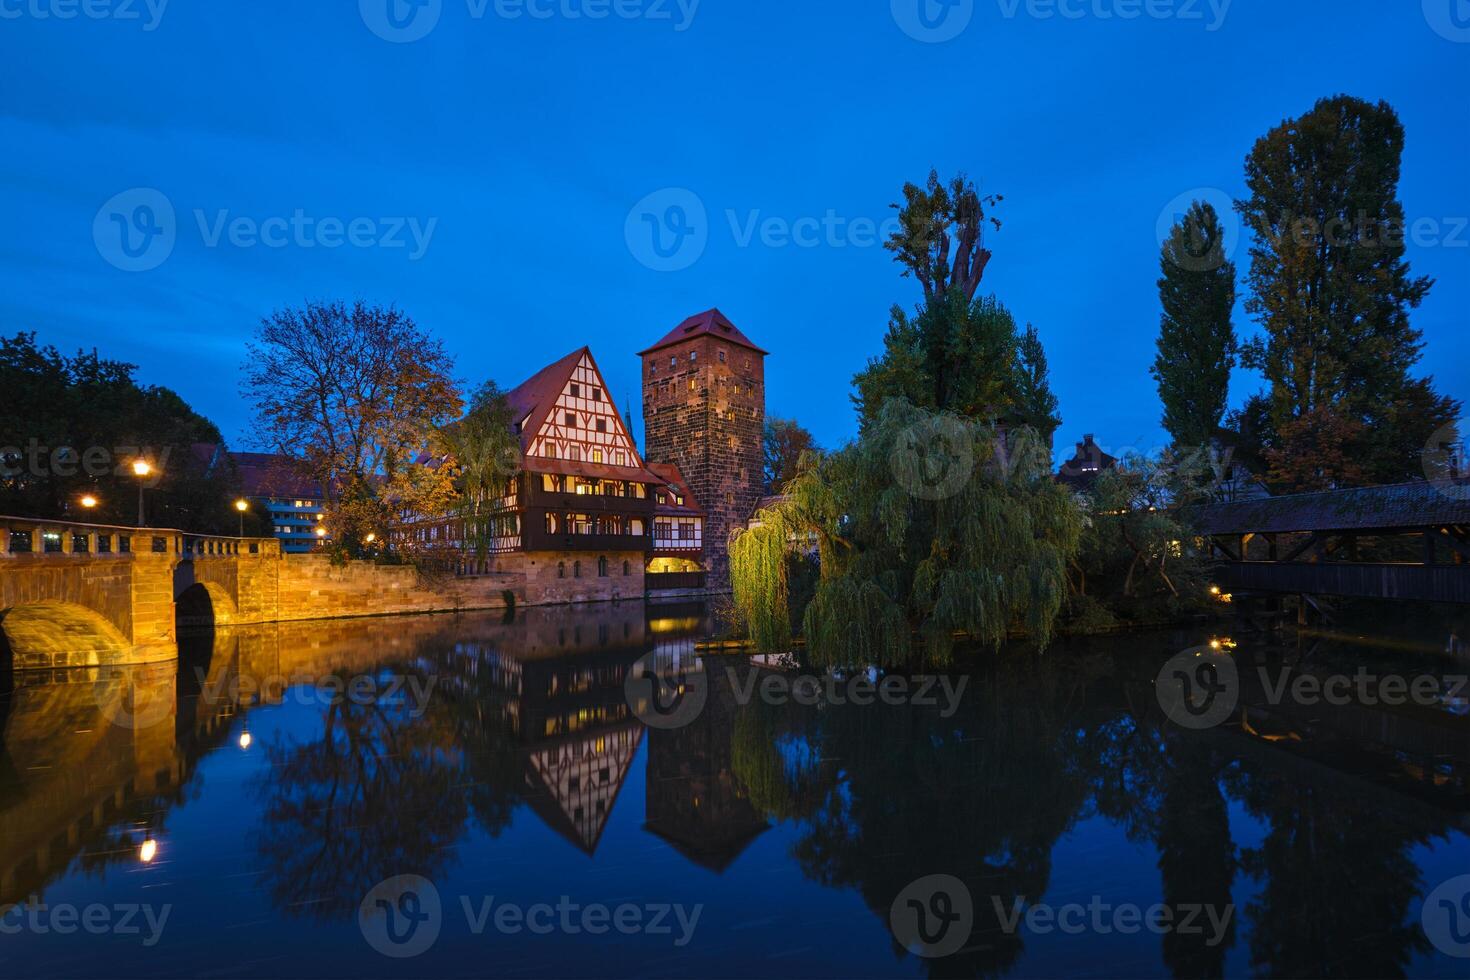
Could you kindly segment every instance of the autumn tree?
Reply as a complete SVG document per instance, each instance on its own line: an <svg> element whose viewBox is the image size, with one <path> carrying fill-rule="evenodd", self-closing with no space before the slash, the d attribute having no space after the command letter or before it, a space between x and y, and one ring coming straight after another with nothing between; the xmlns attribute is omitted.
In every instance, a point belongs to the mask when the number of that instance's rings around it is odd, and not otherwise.
<svg viewBox="0 0 1470 980"><path fill-rule="evenodd" d="M1163 406L1163 424L1178 448L1203 449L1214 441L1226 408L1231 372L1235 360L1236 342L1232 319L1236 293L1235 266L1225 255L1224 232L1217 212L1208 202L1195 202L1174 226L1162 247L1158 285L1162 311L1156 358L1152 370Z"/></svg>
<svg viewBox="0 0 1470 980"><path fill-rule="evenodd" d="M780 494L788 483L796 477L799 464L803 455L816 449L815 440L810 432L794 420L771 416L766 419L763 433L764 469L765 486L767 494Z"/></svg>
<svg viewBox="0 0 1470 980"><path fill-rule="evenodd" d="M1266 375L1271 423L1281 438L1276 453L1294 456L1300 449L1290 441L1294 428L1309 443L1327 430L1353 434L1342 455L1358 469L1354 474L1319 456L1301 474L1286 466L1274 466L1284 488L1296 490L1313 483L1387 482L1418 475L1410 461L1432 432L1459 414L1457 401L1433 393L1431 379L1416 380L1409 374L1423 352L1421 333L1411 325L1410 314L1427 296L1433 281L1412 275L1405 254L1405 215L1397 193L1405 132L1393 107L1345 96L1323 99L1304 116L1284 122L1257 141L1245 164L1249 196L1236 206L1253 233L1247 307L1264 329L1264 336L1243 347L1243 362Z"/></svg>
<svg viewBox="0 0 1470 980"><path fill-rule="evenodd" d="M295 461L303 473L321 484L327 501L328 525L337 541L351 551L369 532L381 536L387 523L405 512L427 513L444 504L446 494L444 477L424 472L418 461L436 449L435 432L462 411L461 391L452 377L453 362L442 345L397 308L365 305L361 300L349 307L340 301L279 310L263 319L249 348L243 390L254 411L258 443Z"/></svg>

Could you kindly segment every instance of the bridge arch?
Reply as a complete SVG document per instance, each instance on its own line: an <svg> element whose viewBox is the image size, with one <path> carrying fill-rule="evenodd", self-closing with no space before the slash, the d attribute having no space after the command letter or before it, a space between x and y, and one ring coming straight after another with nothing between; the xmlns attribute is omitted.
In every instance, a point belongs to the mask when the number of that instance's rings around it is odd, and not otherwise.
<svg viewBox="0 0 1470 980"><path fill-rule="evenodd" d="M78 604L60 601L40 601L0 610L0 671L40 667L99 666L131 662L132 646L113 624L101 614Z"/></svg>
<svg viewBox="0 0 1470 980"><path fill-rule="evenodd" d="M177 628L208 628L231 625L238 619L238 609L228 589L218 583L210 581L197 581L182 590L175 599Z"/></svg>

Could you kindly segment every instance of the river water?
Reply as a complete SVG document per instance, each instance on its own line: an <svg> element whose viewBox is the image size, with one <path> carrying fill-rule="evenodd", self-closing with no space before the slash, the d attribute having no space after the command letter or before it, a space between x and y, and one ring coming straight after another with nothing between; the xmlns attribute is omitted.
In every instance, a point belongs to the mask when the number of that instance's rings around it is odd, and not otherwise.
<svg viewBox="0 0 1470 980"><path fill-rule="evenodd" d="M1470 718L1456 680L1470 665L1427 647L1191 633L1152 633L966 656L941 679L859 672L791 684L793 674L740 656L696 652L709 624L701 608L624 605L491 616L389 618L223 631L187 640L179 664L16 677L0 707L0 976L998 976L1470 976L1470 861ZM1231 661L1230 709L1218 720L1179 715L1159 687L1182 650ZM1394 677L1417 694L1395 699Z"/></svg>

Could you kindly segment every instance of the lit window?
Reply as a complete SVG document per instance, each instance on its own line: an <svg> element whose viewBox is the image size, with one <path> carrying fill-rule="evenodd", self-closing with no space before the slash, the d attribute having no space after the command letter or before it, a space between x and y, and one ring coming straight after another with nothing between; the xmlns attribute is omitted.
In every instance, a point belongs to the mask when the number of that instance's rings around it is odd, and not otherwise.
<svg viewBox="0 0 1470 980"><path fill-rule="evenodd" d="M592 462L597 463L604 463L604 454L602 449L592 449Z"/></svg>

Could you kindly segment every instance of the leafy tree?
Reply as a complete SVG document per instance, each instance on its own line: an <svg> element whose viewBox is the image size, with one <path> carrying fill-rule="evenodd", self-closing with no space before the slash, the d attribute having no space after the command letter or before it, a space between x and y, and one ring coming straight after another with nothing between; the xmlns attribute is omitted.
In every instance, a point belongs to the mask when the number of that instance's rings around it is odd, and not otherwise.
<svg viewBox="0 0 1470 980"><path fill-rule="evenodd" d="M1328 490L1344 484L1351 485L1366 482L1367 466L1353 447L1362 445L1363 423L1330 405L1323 405L1286 422L1280 429L1276 446L1266 449L1265 456L1270 465L1267 478L1272 484L1299 492Z"/></svg>
<svg viewBox="0 0 1470 980"><path fill-rule="evenodd" d="M1338 96L1321 100L1305 116L1284 122L1258 141L1245 163L1249 196L1236 207L1254 231L1247 306L1266 333L1243 348L1243 363L1263 372L1269 384L1269 410L1274 428L1285 437L1289 423L1327 410L1358 426L1344 456L1361 464L1359 473L1325 470L1320 481L1333 485L1369 480L1388 481L1416 475L1405 463L1435 429L1457 416L1459 404L1409 377L1422 352L1421 333L1410 325L1410 311L1421 304L1433 281L1411 275L1405 256L1403 207L1397 195L1405 131L1391 105ZM1321 414L1306 429L1322 429Z"/></svg>
<svg viewBox="0 0 1470 980"><path fill-rule="evenodd" d="M1163 423L1177 447L1206 447L1214 440L1225 410L1236 345L1232 316L1235 299L1235 265L1225 257L1224 236L1218 214L1209 203L1195 202L1175 226L1162 248L1158 286L1163 311L1157 344L1158 352L1152 370L1164 408Z"/></svg>
<svg viewBox="0 0 1470 980"><path fill-rule="evenodd" d="M1199 609L1205 602L1211 563L1192 546L1196 534L1186 519L1187 505L1201 501L1204 480L1198 471L1201 457L1167 453L1155 460L1134 454L1100 474L1086 495L1086 523L1077 556L1071 565L1073 591L1072 618L1090 626L1121 619L1152 621Z"/></svg>
<svg viewBox="0 0 1470 980"><path fill-rule="evenodd" d="M237 518L230 504L238 486L217 428L166 387L138 385L134 365L101 357L96 351L64 356L53 346L39 346L34 332L0 338L0 512L128 525L136 524L138 480L129 467L136 458L148 459L156 471L147 483L147 523L198 532L237 533ZM99 501L95 509L83 511L77 501L89 493Z"/></svg>
<svg viewBox="0 0 1470 980"><path fill-rule="evenodd" d="M1058 400L1050 386L1049 369L1045 351L1035 327L1029 323L1019 341L1018 351L1013 420L1036 431L1048 448L1052 447L1054 434L1061 421L1058 411Z"/></svg>
<svg viewBox="0 0 1470 980"><path fill-rule="evenodd" d="M797 474L802 455L817 450L814 438L809 431L795 421L772 416L767 418L763 433L764 465L764 477L767 494L778 494Z"/></svg>
<svg viewBox="0 0 1470 980"><path fill-rule="evenodd" d="M284 308L263 319L249 350L244 391L254 409L259 443L296 461L303 473L320 483L327 500L327 524L339 544L352 552L369 532L379 534L395 515L434 513L445 505L445 480L416 470L417 460L436 449L435 432L462 412L461 392L452 377L453 363L445 348L404 313L394 308L370 307L359 301L350 308L341 302L309 303L299 309Z"/></svg>
<svg viewBox="0 0 1470 980"><path fill-rule="evenodd" d="M821 577L802 622L809 655L818 664L904 663L912 653L911 632L916 630L931 661L948 662L959 631L997 647L1014 625L1022 625L1044 646L1066 594L1066 567L1077 547L1081 519L1069 494L1051 479L1049 456L1029 429L1006 455L998 432L987 423L919 409L902 399L890 399L864 436L841 451L812 461L789 487L787 500L761 513L761 524L731 538L734 598L755 642L765 650L781 650L790 641L788 551L814 539L820 557Z"/></svg>
<svg viewBox="0 0 1470 980"><path fill-rule="evenodd" d="M486 381L471 397L469 410L465 417L439 430L439 439L451 463L457 510L464 524L466 543L479 558L484 558L494 531L497 502L506 496L509 483L519 471L520 445L514 430L513 411L503 391L492 381Z"/></svg>

